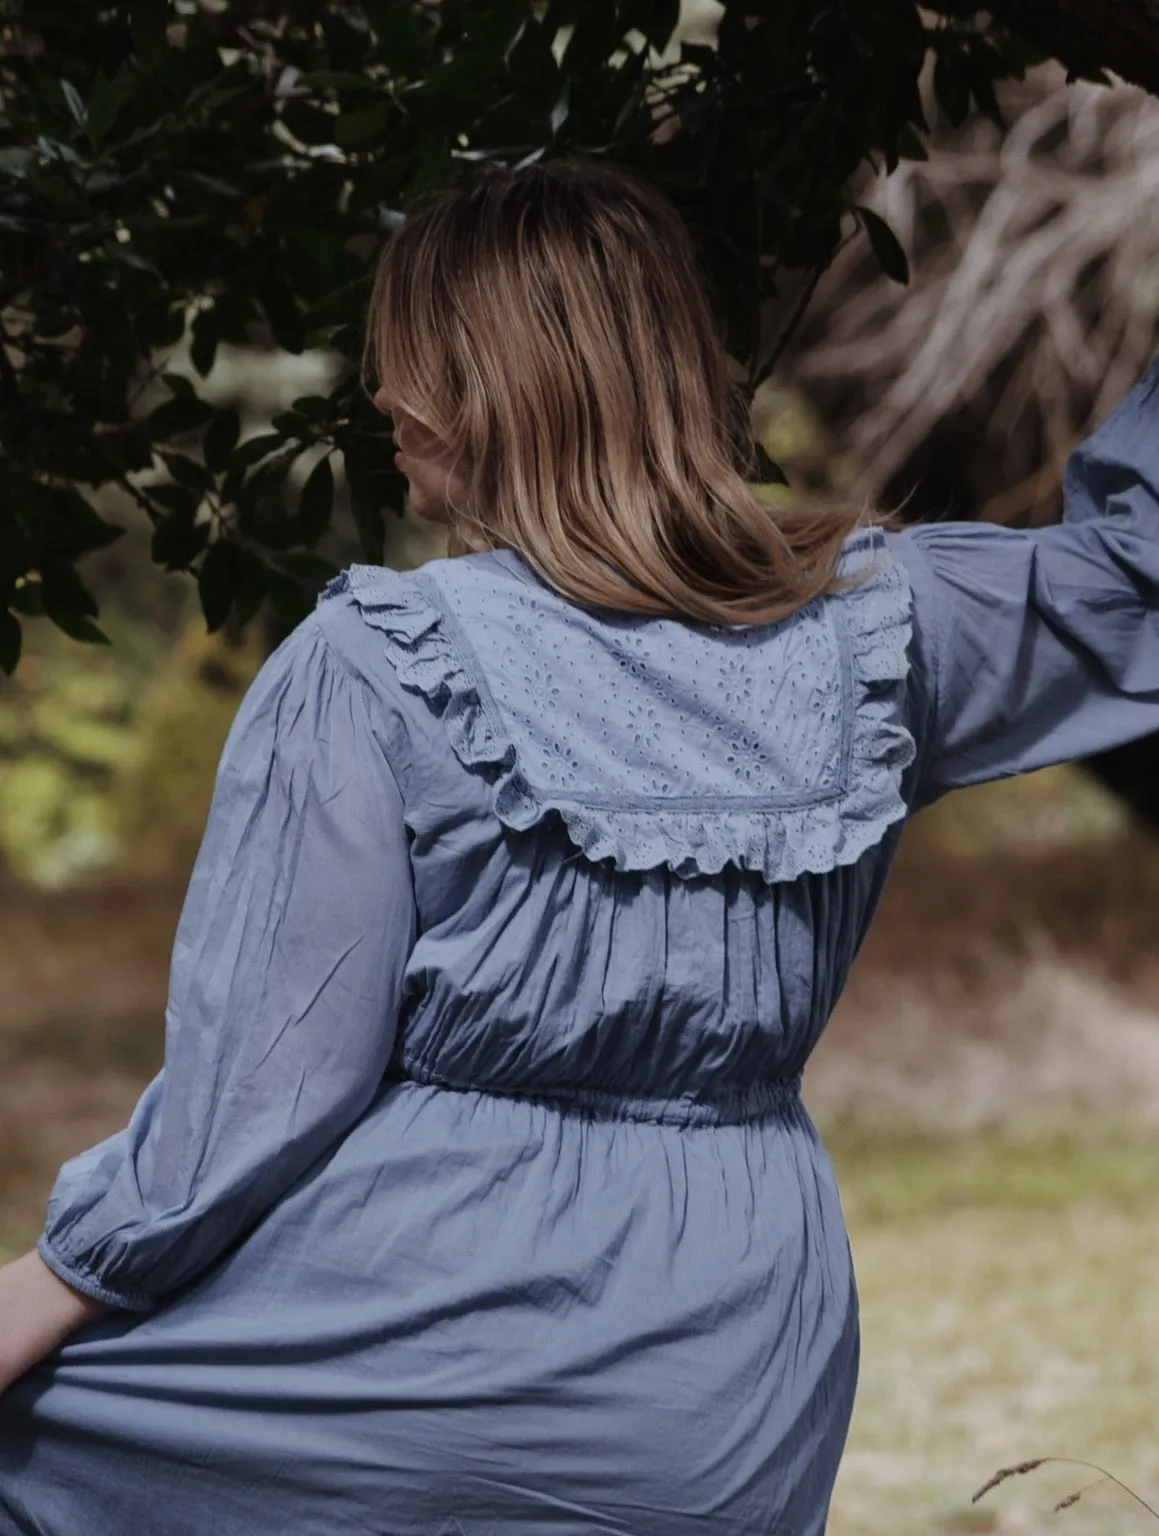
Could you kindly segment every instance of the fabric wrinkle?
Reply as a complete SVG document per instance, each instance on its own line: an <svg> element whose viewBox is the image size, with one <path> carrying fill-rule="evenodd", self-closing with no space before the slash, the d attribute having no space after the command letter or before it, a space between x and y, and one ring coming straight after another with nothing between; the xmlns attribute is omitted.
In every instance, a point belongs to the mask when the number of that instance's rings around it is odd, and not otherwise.
<svg viewBox="0 0 1159 1536"><path fill-rule="evenodd" d="M165 1064L122 1131L61 1168L39 1250L62 1280L117 1310L75 1337L0 1399L0 1535L117 1536L167 1520L165 1536L203 1536L207 1507L221 1536L384 1531L393 1536L582 1536L629 1529L636 1536L822 1536L858 1378L859 1317L849 1245L833 1172L802 1098L802 1075L873 917L907 814L950 789L1072 759L1159 729L1159 369L1069 461L1064 525L1035 531L952 523L853 535L840 569L865 578L777 625L739 629L589 613L561 599L509 550L461 557L408 574L353 567L262 668L231 733L174 947Z"/></svg>

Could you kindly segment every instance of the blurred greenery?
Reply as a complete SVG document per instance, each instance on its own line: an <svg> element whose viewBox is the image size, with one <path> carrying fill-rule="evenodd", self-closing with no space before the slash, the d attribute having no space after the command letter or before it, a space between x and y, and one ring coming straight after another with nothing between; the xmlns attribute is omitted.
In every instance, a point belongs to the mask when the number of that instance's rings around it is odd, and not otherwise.
<svg viewBox="0 0 1159 1536"><path fill-rule="evenodd" d="M189 868L196 853L207 817L217 763L242 696L261 663L263 652L258 635L251 633L244 642L232 642L192 621L155 680L140 699L130 751L126 753L110 785L108 813L118 861L142 876Z"/></svg>
<svg viewBox="0 0 1159 1536"><path fill-rule="evenodd" d="M64 885L87 874L125 864L138 876L189 868L203 830L217 761L240 699L262 659L261 637L255 631L244 642L224 634L209 634L187 606L176 644L153 623L112 610L105 622L116 644L110 648L76 647L43 621L36 623L25 664L13 678L0 681L0 867L39 885Z"/></svg>
<svg viewBox="0 0 1159 1536"><path fill-rule="evenodd" d="M19 676L0 684L0 856L17 875L45 884L60 884L112 861L116 846L110 789L132 755L140 689L152 670L156 638L135 624L118 622L115 616L108 623L119 642L114 649L77 648L41 624Z"/></svg>
<svg viewBox="0 0 1159 1536"><path fill-rule="evenodd" d="M1129 809L1091 777L1071 767L1061 766L951 794L924 812L915 824L924 843L956 857L983 857L999 847L1015 854L1055 847L1120 842L1129 837L1133 823Z"/></svg>

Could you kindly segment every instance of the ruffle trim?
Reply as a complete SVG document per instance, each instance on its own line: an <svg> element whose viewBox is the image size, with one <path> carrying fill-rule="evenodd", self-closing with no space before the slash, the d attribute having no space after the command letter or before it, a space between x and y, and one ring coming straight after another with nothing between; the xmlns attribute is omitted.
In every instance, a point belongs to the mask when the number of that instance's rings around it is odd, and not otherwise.
<svg viewBox="0 0 1159 1536"><path fill-rule="evenodd" d="M523 774L515 743L503 732L453 635L453 622L437 602L437 584L419 574L393 573L377 567L355 566L331 583L324 596L349 595L368 623L386 635L390 658L404 687L423 696L439 714L456 757L466 769L485 775L494 785L494 811L502 823L517 831L529 830L552 813L560 818L573 845L591 862L610 860L618 870L641 871L666 866L681 879L717 875L728 864L759 874L772 885L855 863L908 813L901 792L902 775L915 756L915 744L902 719L912 621L912 599L904 567L887 555L881 530L867 528L852 537L842 558L838 573L852 577L877 560L878 568L838 598L845 629L852 692L848 781L843 791L827 802L773 809L707 800L702 809L666 809L660 801L645 807L590 806L536 787Z"/></svg>

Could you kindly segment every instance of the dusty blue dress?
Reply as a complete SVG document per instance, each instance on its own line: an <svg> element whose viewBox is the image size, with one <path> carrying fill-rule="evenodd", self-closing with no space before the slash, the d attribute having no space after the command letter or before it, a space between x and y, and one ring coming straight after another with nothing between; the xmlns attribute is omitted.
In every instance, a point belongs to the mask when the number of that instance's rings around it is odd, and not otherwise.
<svg viewBox="0 0 1159 1536"><path fill-rule="evenodd" d="M799 1096L800 1077L871 919L907 812L945 790L1084 754L1159 728L1159 374L1153 372L1069 466L1067 526L1036 533L951 524L851 539L844 565L867 579L777 626L744 630L591 616L559 599L509 552L434 562L412 575L355 567L269 662L245 701L222 762L213 811L175 944L165 1072L146 1091L128 1129L64 1166L40 1251L71 1285L114 1306L0 1400L0 1531L5 1536L595 1536L817 1536L822 1530L854 1396L858 1340L855 1282L833 1173Z"/></svg>

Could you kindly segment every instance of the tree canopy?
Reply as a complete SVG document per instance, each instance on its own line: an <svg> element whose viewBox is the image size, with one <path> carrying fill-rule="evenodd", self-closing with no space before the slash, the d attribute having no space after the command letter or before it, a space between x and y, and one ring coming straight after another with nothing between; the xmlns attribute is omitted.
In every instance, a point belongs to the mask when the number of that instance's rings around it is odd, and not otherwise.
<svg viewBox="0 0 1159 1536"><path fill-rule="evenodd" d="M364 558L382 559L386 517L401 508L403 488L357 374L362 322L375 250L428 193L491 164L520 165L548 155L601 156L638 169L673 196L697 233L726 324L728 345L754 388L768 373L820 274L846 239L866 239L889 277L906 281L906 258L891 229L851 190L867 161L883 173L928 151L919 78L931 54L938 106L955 123L974 111L1000 116L995 86L1055 46L1070 69L1097 77L1143 0L1117 4L1100 50L1076 40L1076 17L1099 11L1098 0L1059 4L1053 32L1044 7L1018 0L983 13L951 0L920 8L908 0L729 0L707 41L679 33L677 0L148 0L77 7L73 0L0 0L0 668L18 664L22 616L44 614L76 640L101 640L96 605L76 561L119 536L91 494L115 485L149 516L157 564L195 574L209 627L246 622L268 601L285 627L297 622L331 567L321 550L332 521L336 466L345 479ZM332 392L302 397L244 441L237 412L204 399L202 384L222 343L332 349L344 361ZM1033 44L1004 24L1008 12Z"/></svg>

